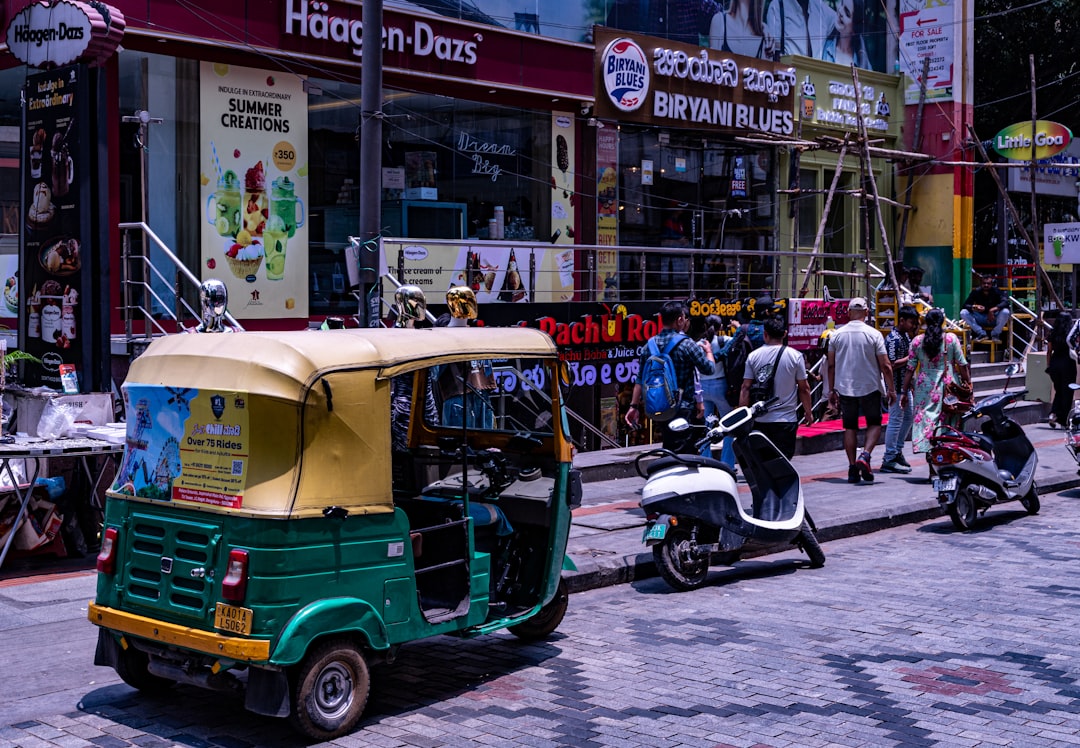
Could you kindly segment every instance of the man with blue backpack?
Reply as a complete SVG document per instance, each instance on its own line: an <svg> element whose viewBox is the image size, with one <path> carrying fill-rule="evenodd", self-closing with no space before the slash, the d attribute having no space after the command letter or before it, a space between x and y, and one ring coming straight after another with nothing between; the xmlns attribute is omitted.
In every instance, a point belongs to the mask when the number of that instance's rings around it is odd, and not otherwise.
<svg viewBox="0 0 1080 748"><path fill-rule="evenodd" d="M690 418L695 406L695 371L705 374L713 374L715 365L711 347L700 345L681 332L687 317L686 307L679 301L668 301L660 311L661 331L648 341L639 363L639 376L634 388L630 408L626 416L626 423L632 428L638 428L643 414L655 422L665 424L675 418ZM693 440L693 431L673 432L664 427L662 441L665 448L677 453L685 453Z"/></svg>

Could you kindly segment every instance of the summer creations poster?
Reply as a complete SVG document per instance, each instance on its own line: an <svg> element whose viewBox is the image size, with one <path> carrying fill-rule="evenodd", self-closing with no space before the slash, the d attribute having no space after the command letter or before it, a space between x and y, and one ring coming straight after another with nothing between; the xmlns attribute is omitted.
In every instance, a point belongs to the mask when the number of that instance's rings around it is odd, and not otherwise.
<svg viewBox="0 0 1080 748"><path fill-rule="evenodd" d="M308 310L308 231L305 223L308 193L307 97L301 77L203 61L200 80L201 141L200 174L202 202L202 277L222 279L229 291L229 311L239 319L306 317Z"/></svg>

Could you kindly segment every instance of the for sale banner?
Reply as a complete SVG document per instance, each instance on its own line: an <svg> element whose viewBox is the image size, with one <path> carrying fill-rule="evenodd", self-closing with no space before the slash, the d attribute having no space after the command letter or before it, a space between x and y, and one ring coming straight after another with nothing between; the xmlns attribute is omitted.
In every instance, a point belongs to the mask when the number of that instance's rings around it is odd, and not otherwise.
<svg viewBox="0 0 1080 748"><path fill-rule="evenodd" d="M229 290L229 311L239 319L307 317L308 309L308 230L306 225L308 192L307 98L301 77L203 61L200 82L201 142L202 249L203 277L223 280Z"/></svg>
<svg viewBox="0 0 1080 748"><path fill-rule="evenodd" d="M242 506L246 481L250 439L248 411L243 393L140 385L124 385L123 392L128 417L124 457L112 488L114 492L158 500L182 501L236 509Z"/></svg>

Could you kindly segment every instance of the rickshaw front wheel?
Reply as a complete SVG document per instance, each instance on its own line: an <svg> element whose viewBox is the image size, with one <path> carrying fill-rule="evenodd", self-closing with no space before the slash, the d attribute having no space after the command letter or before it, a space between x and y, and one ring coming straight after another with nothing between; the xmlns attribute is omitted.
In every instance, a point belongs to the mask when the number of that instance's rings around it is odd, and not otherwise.
<svg viewBox="0 0 1080 748"><path fill-rule="evenodd" d="M553 633L562 622L568 606L568 589L564 580L560 578L556 593L550 602L544 606L531 618L521 623L507 628L511 633L519 638L529 641L536 641L545 639Z"/></svg>
<svg viewBox="0 0 1080 748"><path fill-rule="evenodd" d="M314 646L297 668L293 689L293 707L290 717L293 726L305 736L318 741L328 741L349 733L359 721L367 702L370 685L370 676L367 663L361 652L351 641L336 639Z"/></svg>

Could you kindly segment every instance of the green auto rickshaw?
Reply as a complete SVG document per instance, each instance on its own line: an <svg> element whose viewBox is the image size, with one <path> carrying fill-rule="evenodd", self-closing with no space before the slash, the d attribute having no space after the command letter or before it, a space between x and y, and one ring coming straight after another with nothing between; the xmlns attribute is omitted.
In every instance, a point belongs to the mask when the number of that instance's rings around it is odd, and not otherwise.
<svg viewBox="0 0 1080 748"><path fill-rule="evenodd" d="M571 468L572 449L563 408L556 349L545 333L521 328L439 328L312 331L172 336L155 341L132 365L123 389L127 418L125 453L107 501L96 596L88 618L100 628L94 663L113 667L125 682L143 691L159 691L180 682L243 695L246 708L259 714L288 718L308 738L327 741L356 727L367 701L370 663L391 660L402 643L439 634L474 636L505 628L523 639L541 639L556 630L567 608L567 591L561 576L572 508L580 504L581 478Z"/></svg>

